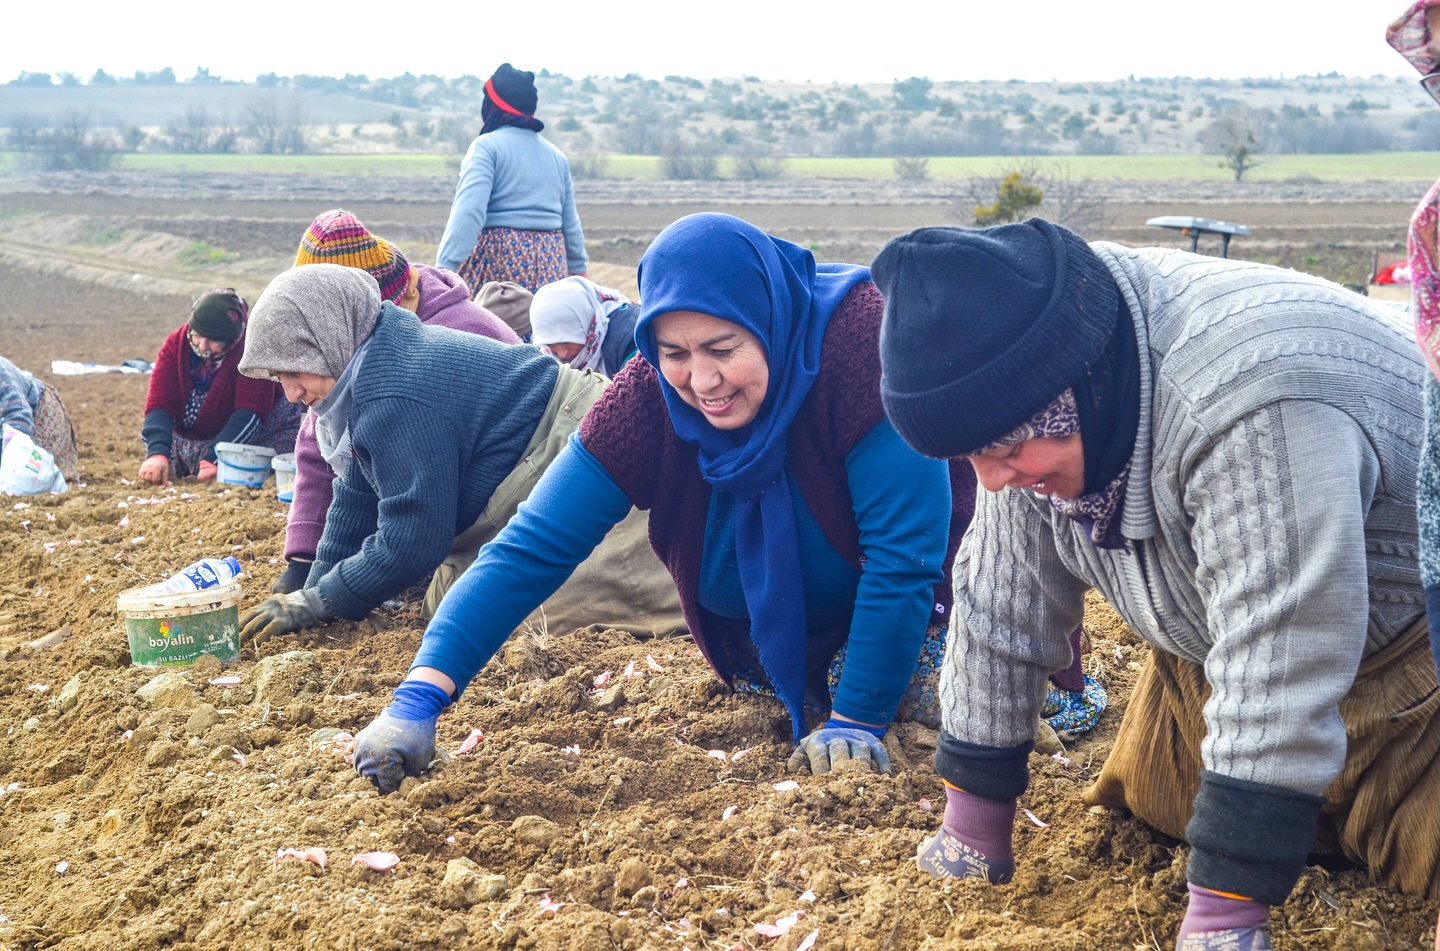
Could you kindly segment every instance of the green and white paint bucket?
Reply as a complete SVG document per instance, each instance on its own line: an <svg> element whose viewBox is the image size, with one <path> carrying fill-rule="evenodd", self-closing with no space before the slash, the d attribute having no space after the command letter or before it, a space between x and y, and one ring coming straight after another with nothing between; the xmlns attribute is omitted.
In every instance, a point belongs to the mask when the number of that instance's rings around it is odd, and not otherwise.
<svg viewBox="0 0 1440 951"><path fill-rule="evenodd" d="M175 594L144 594L142 588L127 589L118 596L117 609L125 619L132 663L141 667L186 666L203 654L211 654L225 664L240 658L238 608L242 587L238 580L222 586Z"/></svg>

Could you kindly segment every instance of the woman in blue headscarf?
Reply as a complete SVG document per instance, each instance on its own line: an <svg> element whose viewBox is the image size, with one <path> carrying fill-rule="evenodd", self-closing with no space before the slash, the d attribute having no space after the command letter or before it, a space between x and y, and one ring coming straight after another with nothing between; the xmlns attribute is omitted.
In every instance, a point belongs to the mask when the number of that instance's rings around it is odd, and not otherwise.
<svg viewBox="0 0 1440 951"><path fill-rule="evenodd" d="M690 633L717 674L734 689L773 695L784 705L797 746L790 762L824 773L841 758L869 759L880 770L889 766L881 739L896 716L936 723L935 690L950 596L945 574L974 507L975 481L970 466L925 458L904 444L884 416L877 342L884 304L865 267L816 263L811 252L728 215L702 214L682 218L659 234L640 263L641 314L634 333L642 359L627 363L514 518L464 575L439 609L392 704L357 738L355 768L387 793L433 758L436 717L493 655L508 634L633 506L650 512L650 541L675 581Z"/></svg>

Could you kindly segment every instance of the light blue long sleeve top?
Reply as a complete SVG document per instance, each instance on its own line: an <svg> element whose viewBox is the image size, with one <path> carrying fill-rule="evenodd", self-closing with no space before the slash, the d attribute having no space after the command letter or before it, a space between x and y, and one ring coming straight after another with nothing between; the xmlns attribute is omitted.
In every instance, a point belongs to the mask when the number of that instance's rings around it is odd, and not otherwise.
<svg viewBox="0 0 1440 951"><path fill-rule="evenodd" d="M0 357L0 424L8 424L27 435L34 435L34 416L44 391L44 384L27 371L21 369L7 359Z"/></svg>
<svg viewBox="0 0 1440 951"><path fill-rule="evenodd" d="M583 274L588 266L583 232L575 201L569 162L561 151L534 131L513 126L506 126L474 139L463 160L449 219L439 247L437 267L458 271L475 247L479 235L486 226L543 231L563 231L569 270L573 274Z"/></svg>

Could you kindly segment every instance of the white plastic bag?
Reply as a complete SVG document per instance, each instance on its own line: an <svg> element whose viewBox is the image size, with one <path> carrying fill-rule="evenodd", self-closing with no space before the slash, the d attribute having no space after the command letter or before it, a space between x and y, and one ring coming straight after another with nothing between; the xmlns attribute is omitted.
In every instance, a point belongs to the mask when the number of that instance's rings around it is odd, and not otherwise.
<svg viewBox="0 0 1440 951"><path fill-rule="evenodd" d="M3 435L0 439L0 486L0 492L9 495L35 495L45 493L59 494L68 491L68 485L55 463L52 453L35 444L31 437L7 424L3 428Z"/></svg>

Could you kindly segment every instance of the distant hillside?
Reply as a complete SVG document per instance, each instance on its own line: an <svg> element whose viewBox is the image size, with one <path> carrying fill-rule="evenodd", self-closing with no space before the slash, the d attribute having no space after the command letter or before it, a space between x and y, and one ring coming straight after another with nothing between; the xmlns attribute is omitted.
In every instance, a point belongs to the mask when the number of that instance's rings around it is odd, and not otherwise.
<svg viewBox="0 0 1440 951"><path fill-rule="evenodd" d="M1216 123L1240 121L1259 152L1334 153L1440 149L1440 128L1432 102L1411 78L1314 76L1280 80L1138 79L1110 83L1004 82L934 83L920 76L889 84L851 85L765 82L755 78L706 82L681 76L570 77L544 72L537 79L546 135L561 144L578 164L610 154L665 155L680 177L701 177L717 156L760 163L796 156L943 156L954 155L1181 154L1218 151ZM477 129L483 82L481 78L262 76L253 83L221 83L203 75L178 83L168 70L123 81L98 73L88 82L31 73L0 87L0 126L13 150L39 149L63 134L109 148L132 151L227 152L461 152Z"/></svg>

